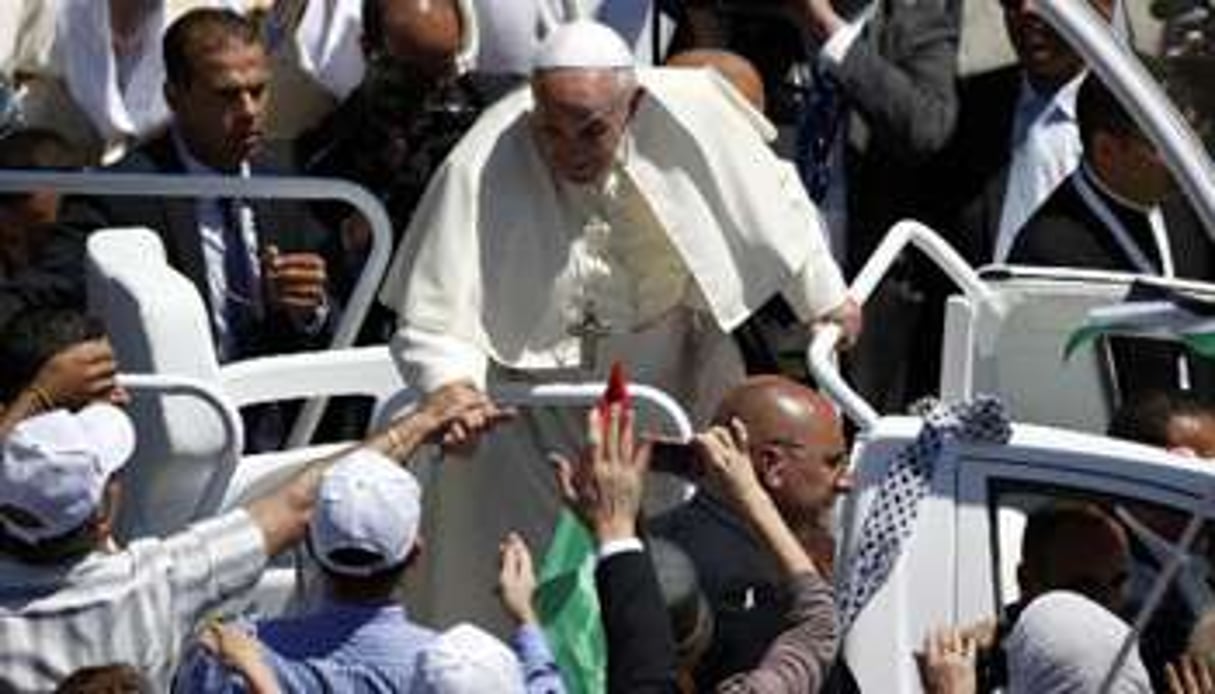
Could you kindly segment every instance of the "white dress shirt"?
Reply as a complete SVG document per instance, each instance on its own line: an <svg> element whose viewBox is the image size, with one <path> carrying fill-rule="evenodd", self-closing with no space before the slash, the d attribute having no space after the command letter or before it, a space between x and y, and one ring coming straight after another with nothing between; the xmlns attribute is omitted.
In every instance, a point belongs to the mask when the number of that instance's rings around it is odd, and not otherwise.
<svg viewBox="0 0 1215 694"><path fill-rule="evenodd" d="M992 262L1001 263L1006 261L1018 233L1035 211L1080 163L1082 148L1076 116L1076 97L1084 76L1083 72L1052 94L1044 95L1037 92L1025 80L1017 103L1011 142L1012 157L999 228L995 242Z"/></svg>

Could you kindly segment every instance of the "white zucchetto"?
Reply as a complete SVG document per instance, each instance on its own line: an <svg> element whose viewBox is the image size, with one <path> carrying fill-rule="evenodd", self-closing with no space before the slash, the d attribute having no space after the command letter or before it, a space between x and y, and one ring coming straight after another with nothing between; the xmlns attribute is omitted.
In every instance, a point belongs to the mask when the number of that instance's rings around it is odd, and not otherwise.
<svg viewBox="0 0 1215 694"><path fill-rule="evenodd" d="M606 69L619 69L635 67L635 59L629 47L617 33L607 26L591 20L578 20L561 25L545 38L537 50L533 60L533 74L540 71L565 68Z"/></svg>

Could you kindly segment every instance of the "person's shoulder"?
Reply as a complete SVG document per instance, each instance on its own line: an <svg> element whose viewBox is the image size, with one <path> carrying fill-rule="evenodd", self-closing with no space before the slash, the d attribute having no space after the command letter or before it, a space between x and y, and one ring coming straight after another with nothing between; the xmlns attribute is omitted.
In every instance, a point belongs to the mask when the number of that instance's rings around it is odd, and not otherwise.
<svg viewBox="0 0 1215 694"><path fill-rule="evenodd" d="M1022 83L1022 70L1018 64L1010 64L970 75L959 81L959 93L961 97L978 100L988 97L1018 92Z"/></svg>
<svg viewBox="0 0 1215 694"><path fill-rule="evenodd" d="M295 141L275 139L264 142L252 159L251 164L254 173L277 175L292 175L303 170L299 157L300 151Z"/></svg>
<svg viewBox="0 0 1215 694"><path fill-rule="evenodd" d="M1009 261L1014 263L1055 266L1080 262L1077 253L1087 258L1097 245L1090 217L1082 206L1069 183L1065 182L1056 189L1022 227L1009 254Z"/></svg>
<svg viewBox="0 0 1215 694"><path fill-rule="evenodd" d="M167 131L154 136L128 151L124 156L106 168L110 171L129 173L161 173L182 170L182 165L176 152L171 135Z"/></svg>

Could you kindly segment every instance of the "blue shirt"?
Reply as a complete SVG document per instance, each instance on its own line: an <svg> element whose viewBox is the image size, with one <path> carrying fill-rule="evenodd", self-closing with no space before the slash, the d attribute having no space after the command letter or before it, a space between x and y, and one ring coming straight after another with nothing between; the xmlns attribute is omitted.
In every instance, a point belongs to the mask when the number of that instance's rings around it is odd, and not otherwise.
<svg viewBox="0 0 1215 694"><path fill-rule="evenodd" d="M565 694L561 673L542 630L534 624L524 624L516 630L512 639L512 647L522 666L525 680L525 687L528 694Z"/></svg>
<svg viewBox="0 0 1215 694"><path fill-rule="evenodd" d="M316 611L303 616L265 621L257 625L257 635L263 646L263 659L275 674L282 692L387 693L408 691L413 682L418 654L436 637L435 631L410 622L404 608L398 604L360 605L329 602ZM213 658L201 654L179 676L177 691L194 692L244 692L244 683Z"/></svg>

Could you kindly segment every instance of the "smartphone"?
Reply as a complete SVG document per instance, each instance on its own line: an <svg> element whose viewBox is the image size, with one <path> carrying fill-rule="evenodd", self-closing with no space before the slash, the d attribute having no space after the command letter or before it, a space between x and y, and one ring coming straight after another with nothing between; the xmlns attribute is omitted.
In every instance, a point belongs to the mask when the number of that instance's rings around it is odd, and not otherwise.
<svg viewBox="0 0 1215 694"><path fill-rule="evenodd" d="M671 439L659 438L652 441L650 464L652 470L674 475L687 479L698 479L702 473L701 465L697 451L690 443Z"/></svg>

